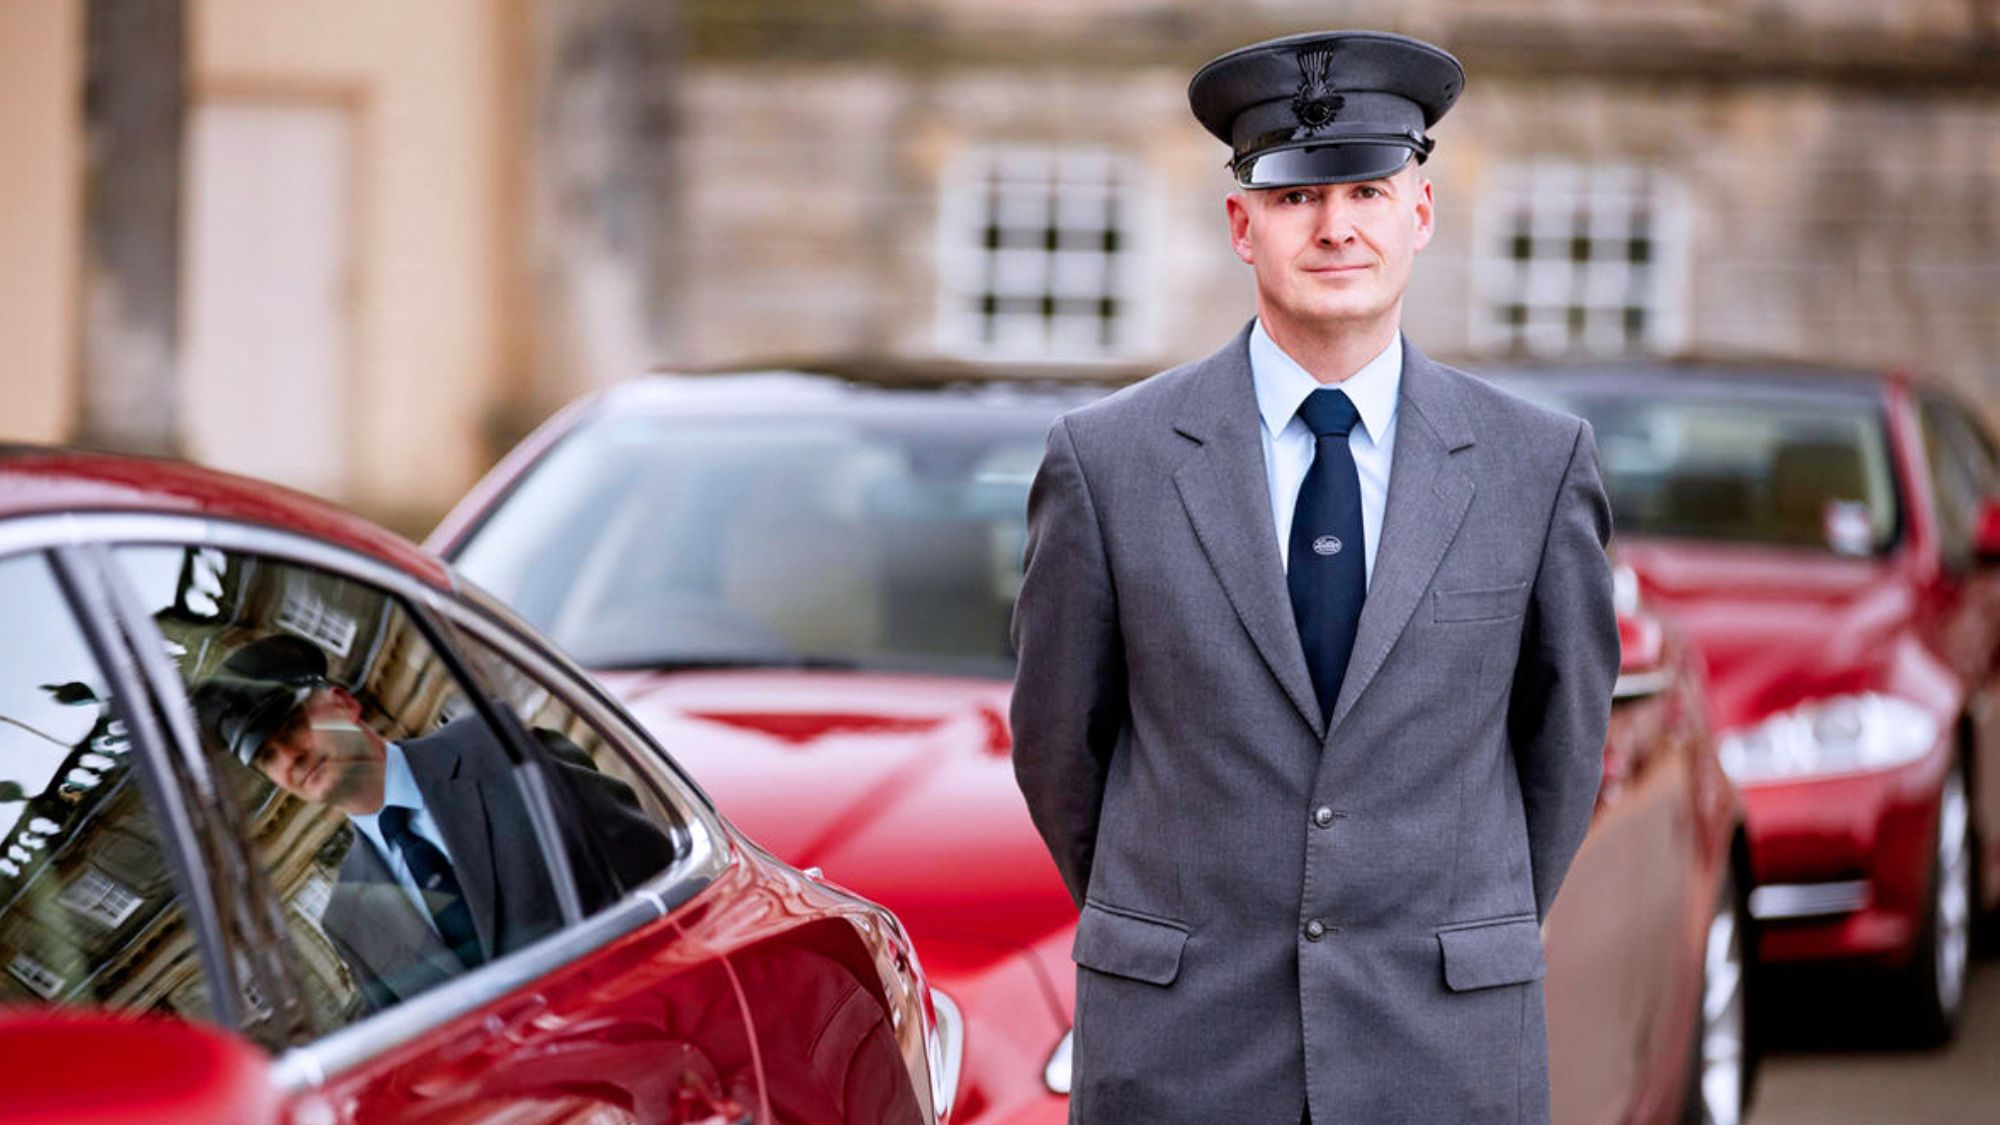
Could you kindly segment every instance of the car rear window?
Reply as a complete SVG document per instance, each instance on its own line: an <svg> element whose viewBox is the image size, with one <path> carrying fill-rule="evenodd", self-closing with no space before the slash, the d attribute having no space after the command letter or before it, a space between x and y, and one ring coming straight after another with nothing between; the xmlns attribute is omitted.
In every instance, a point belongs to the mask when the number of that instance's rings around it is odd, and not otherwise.
<svg viewBox="0 0 2000 1125"><path fill-rule="evenodd" d="M1896 542L1900 510L1883 414L1877 401L1858 393L1807 394L1800 389L1692 378L1678 385L1667 380L1635 385L1502 378L1495 382L1590 420L1595 432L1615 525L1621 535L1680 537L1821 549L1855 557L1884 553Z"/></svg>

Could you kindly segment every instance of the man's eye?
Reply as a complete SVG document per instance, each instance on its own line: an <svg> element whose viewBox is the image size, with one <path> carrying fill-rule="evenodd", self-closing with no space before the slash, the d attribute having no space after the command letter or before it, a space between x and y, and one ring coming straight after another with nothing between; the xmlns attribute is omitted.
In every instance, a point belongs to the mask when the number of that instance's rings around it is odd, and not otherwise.
<svg viewBox="0 0 2000 1125"><path fill-rule="evenodd" d="M1281 198L1286 204L1302 204L1310 201L1311 197L1310 193L1300 190L1287 191Z"/></svg>
<svg viewBox="0 0 2000 1125"><path fill-rule="evenodd" d="M1371 185L1362 185L1356 189L1356 195L1364 199L1372 199L1380 197L1383 193L1379 188Z"/></svg>

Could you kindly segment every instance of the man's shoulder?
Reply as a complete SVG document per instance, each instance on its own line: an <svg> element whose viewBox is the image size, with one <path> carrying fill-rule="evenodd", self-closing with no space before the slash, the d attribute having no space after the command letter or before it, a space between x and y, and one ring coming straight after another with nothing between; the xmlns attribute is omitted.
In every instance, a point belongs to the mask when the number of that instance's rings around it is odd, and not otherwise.
<svg viewBox="0 0 2000 1125"><path fill-rule="evenodd" d="M1100 398L1066 411L1059 420L1073 431L1112 428L1121 430L1155 421L1171 422L1180 399L1193 373L1205 361L1195 360L1152 374Z"/></svg>
<svg viewBox="0 0 2000 1125"><path fill-rule="evenodd" d="M1433 374L1459 402L1461 416L1478 438L1504 442L1559 442L1566 453L1586 423L1578 416L1522 396L1479 375L1451 365L1425 359Z"/></svg>
<svg viewBox="0 0 2000 1125"><path fill-rule="evenodd" d="M1072 440L1087 442L1102 437L1128 442L1136 435L1149 431L1169 433L1187 410L1187 399L1197 383L1214 375L1213 368L1228 361L1233 351L1242 352L1245 335L1241 333L1217 352L1154 373L1090 403L1069 410L1057 421L1069 430ZM1247 369L1247 352L1243 361Z"/></svg>

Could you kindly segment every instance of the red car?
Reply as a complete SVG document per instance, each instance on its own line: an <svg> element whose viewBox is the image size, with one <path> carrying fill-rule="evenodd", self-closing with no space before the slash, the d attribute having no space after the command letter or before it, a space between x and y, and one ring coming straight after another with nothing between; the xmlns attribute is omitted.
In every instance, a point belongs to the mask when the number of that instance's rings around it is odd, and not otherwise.
<svg viewBox="0 0 2000 1125"><path fill-rule="evenodd" d="M330 506L272 487L170 463L21 448L0 449L0 1035L8 1062L0 1113L7 1121L355 1121L934 1122L957 1034L947 1009L934 1024L923 975L901 926L888 912L776 862L742 837L611 698L510 614L461 586L440 561Z"/></svg>
<svg viewBox="0 0 2000 1125"><path fill-rule="evenodd" d="M1683 624L1708 657L1723 762L1745 793L1756 887L1750 894L1765 963L1861 965L1887 972L1912 1038L1944 1041L1959 1023L1974 916L2000 899L2000 732L1993 703L2000 672L2000 519L1994 446L1969 411L1948 395L1893 375L1748 367L1686 367L1518 371L1500 381L1589 417L1596 428L1624 557L1643 577L1648 600Z"/></svg>
<svg viewBox="0 0 2000 1125"><path fill-rule="evenodd" d="M1053 418L1101 389L980 382L914 388L792 373L641 380L583 400L524 441L438 528L429 543L589 665L737 820L788 862L814 866L895 910L909 928L940 995L963 1013L965 1036L953 1121L1010 1124L1066 1121L1074 970L1069 957L1077 916L1013 783L1007 715L1013 659L1007 635L1025 535L1025 498ZM1743 1032L1739 809L1714 756L1695 668L1669 630L1639 608L1629 575L1625 585L1626 666L1606 755L1606 785L1597 820L1546 930L1556 1112L1563 1122L1737 1120L1750 1079Z"/></svg>

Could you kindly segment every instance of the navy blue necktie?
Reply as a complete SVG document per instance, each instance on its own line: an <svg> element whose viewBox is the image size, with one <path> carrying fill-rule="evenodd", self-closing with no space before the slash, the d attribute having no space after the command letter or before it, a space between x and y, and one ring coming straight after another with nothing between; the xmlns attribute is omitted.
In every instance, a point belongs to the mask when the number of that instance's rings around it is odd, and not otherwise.
<svg viewBox="0 0 2000 1125"><path fill-rule="evenodd" d="M1299 490L1290 533L1287 582L1304 652L1323 716L1330 721L1351 655L1366 592L1366 579L1361 498L1357 471L1347 438L1358 420L1358 412L1343 391L1324 387L1309 394L1297 413L1316 437L1316 453Z"/></svg>
<svg viewBox="0 0 2000 1125"><path fill-rule="evenodd" d="M460 884L450 862L441 849L415 832L411 825L414 810L401 806L389 805L382 809L378 820L385 838L403 856L440 935L456 956L470 968L482 961L476 930Z"/></svg>

